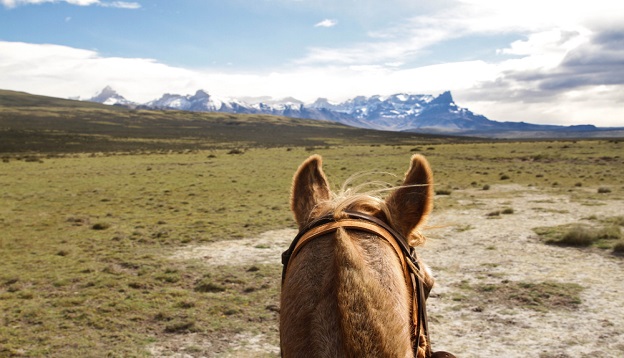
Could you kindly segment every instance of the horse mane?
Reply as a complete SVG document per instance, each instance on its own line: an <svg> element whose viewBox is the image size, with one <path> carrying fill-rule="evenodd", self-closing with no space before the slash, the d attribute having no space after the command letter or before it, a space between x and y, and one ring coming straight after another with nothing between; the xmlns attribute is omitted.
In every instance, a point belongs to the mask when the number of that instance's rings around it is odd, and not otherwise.
<svg viewBox="0 0 624 358"><path fill-rule="evenodd" d="M351 185L357 180L365 176L379 173L369 172L353 174L344 182L338 191L334 192L330 192L330 198L319 202L310 214L309 223L315 218L332 215L335 220L347 218L346 211L355 211L378 217L385 221L393 227L396 227L385 200L385 194L401 188L411 187L420 185L398 186L392 186L391 184L381 181L373 181L355 185ZM418 230L414 229L406 239L410 246L414 247L419 246L424 244L426 240L425 236ZM380 173L383 174L395 176L389 173Z"/></svg>

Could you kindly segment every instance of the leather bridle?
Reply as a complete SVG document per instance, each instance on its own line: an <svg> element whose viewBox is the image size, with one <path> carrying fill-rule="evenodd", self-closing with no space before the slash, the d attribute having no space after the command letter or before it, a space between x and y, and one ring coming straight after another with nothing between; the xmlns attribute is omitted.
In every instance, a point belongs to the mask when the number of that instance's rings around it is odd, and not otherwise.
<svg viewBox="0 0 624 358"><path fill-rule="evenodd" d="M431 348L428 331L428 322L425 303L426 297L425 286L422 279L422 273L415 249L409 245L406 239L390 226L378 218L362 213L346 211L347 218L337 220L331 215L322 217L314 221L301 230L293 240L289 248L281 254L283 267L282 280L283 285L288 267L289 260L296 255L305 244L318 237L335 231L339 228L366 232L378 235L387 241L395 249L401 263L407 284L412 288L412 319L414 326L414 357L416 357L420 343L420 332L422 331L427 341L425 356L432 357Z"/></svg>

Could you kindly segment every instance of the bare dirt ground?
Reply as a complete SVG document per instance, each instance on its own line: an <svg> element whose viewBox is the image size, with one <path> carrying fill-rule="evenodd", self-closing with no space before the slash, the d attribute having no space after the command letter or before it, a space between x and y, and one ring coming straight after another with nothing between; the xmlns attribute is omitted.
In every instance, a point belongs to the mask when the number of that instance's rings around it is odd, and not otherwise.
<svg viewBox="0 0 624 358"><path fill-rule="evenodd" d="M422 259L433 268L436 284L428 301L431 336L435 349L453 352L459 357L538 357L542 358L587 357L624 357L624 259L598 249L578 249L544 245L531 228L587 221L589 216L608 217L623 215L624 200L573 201L569 195L515 185L493 186L490 191L472 190L454 192L460 199L459 204L445 210L435 210L428 223L436 228L426 231L429 241L420 251ZM289 244L295 234L293 229L266 232L257 238L217 242L202 247L184 247L171 257L176 260L201 258L209 265L247 265L255 263L279 263L281 253ZM538 310L521 305L495 303L480 296L481 292L465 288L483 284L497 285L503 282L541 282L576 283L584 288L580 294L581 302L573 307ZM279 356L279 348L265 336L243 333L233 337L216 337L212 340L188 335L152 345L151 350L154 357L194 357L183 346L220 346L218 357L244 357ZM487 213L512 207L513 214L490 217Z"/></svg>

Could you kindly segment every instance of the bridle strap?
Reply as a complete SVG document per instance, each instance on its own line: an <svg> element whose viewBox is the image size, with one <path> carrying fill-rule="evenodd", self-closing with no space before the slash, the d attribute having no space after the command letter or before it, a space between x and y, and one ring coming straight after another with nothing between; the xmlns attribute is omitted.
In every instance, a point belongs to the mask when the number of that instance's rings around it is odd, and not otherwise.
<svg viewBox="0 0 624 358"><path fill-rule="evenodd" d="M285 279L289 261L309 242L315 238L335 231L342 228L362 231L378 235L383 238L392 246L400 261L408 288L412 289L412 316L415 329L415 341L414 352L416 358L420 342L420 334L421 328L429 344L427 346L426 357L431 357L431 346L429 341L426 308L425 303L425 292L424 285L420 276L420 267L415 249L410 247L406 239L382 220L372 216L356 212L346 211L347 218L337 220L330 216L326 216L314 221L302 229L293 240L289 248L281 254L283 267L282 276L282 285Z"/></svg>
<svg viewBox="0 0 624 358"><path fill-rule="evenodd" d="M401 249L390 233L383 228L371 222L363 221L360 219L342 219L342 220L330 222L324 224L313 228L304 233L299 239L289 256L289 259L297 255L301 248L314 239L323 235L336 231L341 228L366 232L377 235L385 239L392 247L400 260L406 282L410 282L411 280L406 261Z"/></svg>

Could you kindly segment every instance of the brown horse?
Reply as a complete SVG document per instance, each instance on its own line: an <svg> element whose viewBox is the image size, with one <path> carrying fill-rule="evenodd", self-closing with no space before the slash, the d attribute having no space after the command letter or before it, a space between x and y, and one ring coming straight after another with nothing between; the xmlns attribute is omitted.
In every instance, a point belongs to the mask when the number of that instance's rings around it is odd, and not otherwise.
<svg viewBox="0 0 624 358"><path fill-rule="evenodd" d="M427 336L420 324L414 325L414 314L418 309L412 284L406 281L405 257L396 249L397 245L374 231L339 227L321 233L290 257L285 263L281 297L280 322L280 342L282 357L454 357L444 352L431 353ZM322 167L321 156L313 155L299 167L294 177L291 195L291 208L300 231L305 231L322 217L334 223L346 219L354 212L368 216L385 227L401 236L411 247L423 244L425 239L417 230L425 221L432 208L433 180L429 164L423 156L414 155L402 186L391 191L385 199L368 194L351 194L346 190L339 194L332 193ZM424 265L417 262L419 278L427 294L433 285L433 279ZM424 307L424 297L420 304Z"/></svg>

